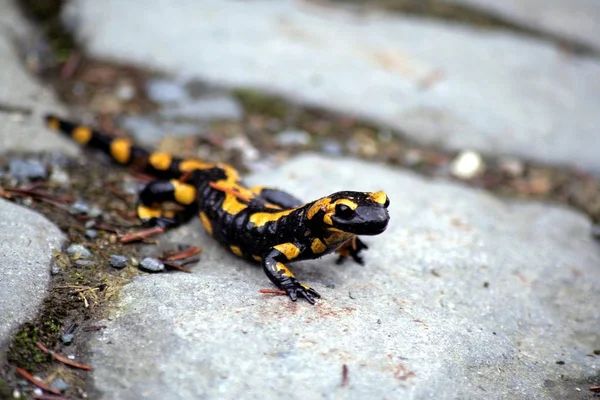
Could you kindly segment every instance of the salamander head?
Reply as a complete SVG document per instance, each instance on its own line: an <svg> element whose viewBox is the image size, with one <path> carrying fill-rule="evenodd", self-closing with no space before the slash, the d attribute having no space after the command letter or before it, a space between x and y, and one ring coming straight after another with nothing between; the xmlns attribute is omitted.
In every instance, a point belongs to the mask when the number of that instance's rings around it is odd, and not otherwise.
<svg viewBox="0 0 600 400"><path fill-rule="evenodd" d="M307 218L312 221L322 222L323 228L333 231L340 231L360 235L376 235L382 233L386 228L389 221L389 214L387 208L389 205L389 200L386 194L382 191L376 192L359 192L345 191L338 192L318 200L307 210Z"/></svg>

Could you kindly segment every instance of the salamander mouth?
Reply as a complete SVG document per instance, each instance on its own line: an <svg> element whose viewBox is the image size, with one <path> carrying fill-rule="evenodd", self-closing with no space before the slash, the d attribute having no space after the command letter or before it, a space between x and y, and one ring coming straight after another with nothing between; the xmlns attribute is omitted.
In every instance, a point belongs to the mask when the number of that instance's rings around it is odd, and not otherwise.
<svg viewBox="0 0 600 400"><path fill-rule="evenodd" d="M385 231L389 222L389 215L387 209L379 209L376 213L370 212L366 216L358 217L350 221L335 220L336 224L334 226L346 232L361 235L369 235L367 236L379 235Z"/></svg>

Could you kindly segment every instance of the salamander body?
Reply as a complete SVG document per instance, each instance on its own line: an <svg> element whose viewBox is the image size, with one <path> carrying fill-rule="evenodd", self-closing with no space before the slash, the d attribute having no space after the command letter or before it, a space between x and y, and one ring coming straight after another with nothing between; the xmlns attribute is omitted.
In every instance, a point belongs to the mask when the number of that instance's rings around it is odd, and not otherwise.
<svg viewBox="0 0 600 400"><path fill-rule="evenodd" d="M235 255L261 264L268 278L294 301L301 297L314 304L314 298L321 297L315 290L298 281L287 265L292 262L317 258L337 250L340 262L349 257L362 264L361 251L367 247L356 235L378 235L386 229L389 219L388 211L389 199L384 192L365 192L343 191L306 203L281 190L259 186L247 187L233 167L220 163L209 163L194 159L182 159L163 152L151 152L135 145L127 138L114 138L85 126L75 124L53 116L46 116L46 123L52 129L66 134L80 144L101 150L122 165L133 166L157 178L146 185L140 194L137 209L138 217L146 224L170 228L180 225L197 215L208 233ZM161 206L168 202L180 204L181 211L174 212Z"/></svg>

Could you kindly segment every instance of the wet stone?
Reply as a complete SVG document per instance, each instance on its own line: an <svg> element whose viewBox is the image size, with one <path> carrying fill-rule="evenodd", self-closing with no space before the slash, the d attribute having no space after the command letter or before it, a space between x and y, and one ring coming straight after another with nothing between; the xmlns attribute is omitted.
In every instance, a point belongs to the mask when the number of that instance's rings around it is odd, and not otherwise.
<svg viewBox="0 0 600 400"><path fill-rule="evenodd" d="M9 163L9 172L13 178L19 181L30 181L42 179L45 179L47 175L46 167L39 162L35 160L11 159Z"/></svg>
<svg viewBox="0 0 600 400"><path fill-rule="evenodd" d="M61 336L61 342L66 345L70 345L72 343L74 338L74 334L72 333L68 333Z"/></svg>
<svg viewBox="0 0 600 400"><path fill-rule="evenodd" d="M92 256L91 252L84 246L80 244L71 244L67 249L67 255L68 253L71 257L80 259L81 258L91 258Z"/></svg>
<svg viewBox="0 0 600 400"><path fill-rule="evenodd" d="M89 239L94 239L98 236L98 232L97 231L92 229L87 229L85 233L86 237L91 238Z"/></svg>
<svg viewBox="0 0 600 400"><path fill-rule="evenodd" d="M305 146L310 144L311 138L310 134L304 131L300 130L286 130L279 133L275 136L275 141L278 145L283 146Z"/></svg>
<svg viewBox="0 0 600 400"><path fill-rule="evenodd" d="M158 103L175 103L185 101L187 98L187 92L183 84L173 80L159 79L150 79L145 86L149 97L154 101Z"/></svg>
<svg viewBox="0 0 600 400"><path fill-rule="evenodd" d="M164 264L160 261L156 259L148 257L143 259L140 263L140 268L146 271L153 272L159 272L164 270L165 268Z"/></svg>
<svg viewBox="0 0 600 400"><path fill-rule="evenodd" d="M126 256L119 255L114 254L110 256L110 265L114 268L120 269L124 268L129 260Z"/></svg>
<svg viewBox="0 0 600 400"><path fill-rule="evenodd" d="M69 388L70 387L68 383L61 378L57 378L52 382L50 386L55 389L59 390L62 393L66 392Z"/></svg>
<svg viewBox="0 0 600 400"><path fill-rule="evenodd" d="M321 151L322 151L326 154L337 156L341 155L342 153L342 148L339 143L333 140L325 140L321 145Z"/></svg>
<svg viewBox="0 0 600 400"><path fill-rule="evenodd" d="M79 259L74 262L75 266L80 267L91 267L96 264L94 263L96 262L89 260L85 260Z"/></svg>
<svg viewBox="0 0 600 400"><path fill-rule="evenodd" d="M85 202L81 200L77 200L70 206L69 211L70 213L75 214L88 214L90 210L90 206Z"/></svg>

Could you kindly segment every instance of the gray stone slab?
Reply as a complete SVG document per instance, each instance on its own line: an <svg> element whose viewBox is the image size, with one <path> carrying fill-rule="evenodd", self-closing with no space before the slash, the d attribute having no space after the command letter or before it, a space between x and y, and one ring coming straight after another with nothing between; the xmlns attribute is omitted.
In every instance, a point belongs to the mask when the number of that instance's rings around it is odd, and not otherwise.
<svg viewBox="0 0 600 400"><path fill-rule="evenodd" d="M35 316L37 310L45 296L50 274L50 263L54 249L60 249L63 240L63 236L59 229L38 213L32 211L4 200L0 200L0 277L0 343L8 339L12 331L22 323Z"/></svg>
<svg viewBox="0 0 600 400"><path fill-rule="evenodd" d="M70 154L76 154L77 147L65 139L53 134L43 126L43 115L50 112L63 113L64 109L59 105L51 91L40 84L26 69L18 48L35 40L36 34L27 22L18 11L13 1L7 0L0 0L0 153L10 150L21 151L49 151L58 150Z"/></svg>
<svg viewBox="0 0 600 400"><path fill-rule="evenodd" d="M526 26L561 37L579 42L600 50L600 1L596 0L506 0L502 1L486 0L445 0L450 2L464 4L497 15L515 23Z"/></svg>
<svg viewBox="0 0 600 400"><path fill-rule="evenodd" d="M46 294L50 273L50 263L53 249L61 247L63 237L58 228L42 216L21 206L0 199L0 342L4 342L18 325L35 316L37 310ZM17 49L19 45L34 39L35 33L19 13L13 1L7 0L0 0L0 152L17 151L60 150L67 153L74 153L77 147L45 129L42 124L42 115L47 112L58 112L62 111L49 91L44 88L32 76L27 73Z"/></svg>
<svg viewBox="0 0 600 400"><path fill-rule="evenodd" d="M597 130L600 123L600 61L564 54L552 44L505 32L485 31L448 23L376 13L360 15L307 2L290 1L178 1L176 6L165 7L160 0L105 1L77 0L69 3L65 15L79 39L92 55L130 62L227 85L262 88L319 105L373 119L401 130L417 141L453 149L471 148L495 154L510 154L551 163L567 163L600 172L600 160L597 156L600 140Z"/></svg>
<svg viewBox="0 0 600 400"><path fill-rule="evenodd" d="M285 297L258 294L259 289L272 287L260 269L233 257L202 232L198 222L170 233L170 239L203 246L201 262L193 267L194 274L174 273L139 277L122 289L116 309L91 345L95 384L105 399L276 398L399 398L574 399L589 395L584 378L599 375L600 359L589 355L600 346L600 248L590 237L590 223L583 215L555 206L501 201L486 193L453 184L428 180L402 171L351 160L331 160L307 154L287 162L282 168L249 177L251 184L274 182L307 200L341 189L373 190L385 188L391 200L389 228L383 235L364 239L370 247L365 256L366 267L351 263L337 266L332 256L291 266L297 276L324 295L314 307L305 302L292 303ZM348 386L341 387L343 364L348 368Z"/></svg>

